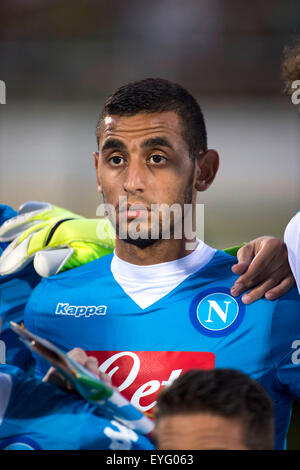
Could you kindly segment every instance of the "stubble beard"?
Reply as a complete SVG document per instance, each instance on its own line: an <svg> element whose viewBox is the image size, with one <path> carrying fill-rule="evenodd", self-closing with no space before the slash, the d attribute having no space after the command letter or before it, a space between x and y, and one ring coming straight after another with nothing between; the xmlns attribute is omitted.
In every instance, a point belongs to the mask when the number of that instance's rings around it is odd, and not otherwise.
<svg viewBox="0 0 300 470"><path fill-rule="evenodd" d="M157 236L151 236L151 225L148 230L147 237L145 237L145 233L143 230L143 237L137 238L132 238L129 233L127 224L126 234L125 238L123 235L124 230L122 230L122 236L121 238L124 242L137 247L141 249L145 249L158 243L165 239L163 230L162 225L161 217L159 217L159 227ZM184 224L184 211L183 209L185 204L192 204L194 171L195 163L194 164L186 186L184 190L183 197L183 202L177 202L172 204L177 204L181 205L182 209L181 214L181 218L175 221L174 220L174 216L173 212L170 222L170 239L174 238L174 234L175 228L180 223L183 231ZM113 224L115 226L117 237L120 233L119 212L117 212L116 220ZM107 202L103 191L103 198L105 203Z"/></svg>

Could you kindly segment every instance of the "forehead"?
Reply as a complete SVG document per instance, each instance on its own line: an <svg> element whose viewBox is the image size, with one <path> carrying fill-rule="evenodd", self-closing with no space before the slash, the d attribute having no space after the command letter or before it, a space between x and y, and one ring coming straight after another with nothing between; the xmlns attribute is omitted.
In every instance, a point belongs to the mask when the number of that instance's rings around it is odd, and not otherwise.
<svg viewBox="0 0 300 470"><path fill-rule="evenodd" d="M242 442L242 428L240 423L236 420L222 417L215 415L203 413L197 413L193 414L181 414L161 417L156 424L156 436L159 446L164 448L183 449L191 448L192 449L211 449L215 448L226 449L241 449L245 448Z"/></svg>
<svg viewBox="0 0 300 470"><path fill-rule="evenodd" d="M166 111L168 112L156 113L141 113L131 116L125 116L109 115L104 118L100 126L99 139L102 141L109 137L116 136L124 138L139 138L148 137L153 134L158 135L165 135L172 139L182 139L182 126L180 117L174 111Z"/></svg>

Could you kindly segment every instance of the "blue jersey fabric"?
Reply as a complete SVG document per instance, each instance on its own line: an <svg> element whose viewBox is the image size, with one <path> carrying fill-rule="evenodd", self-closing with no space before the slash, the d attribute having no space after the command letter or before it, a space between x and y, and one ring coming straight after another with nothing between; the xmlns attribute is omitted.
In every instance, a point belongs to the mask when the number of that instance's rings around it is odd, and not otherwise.
<svg viewBox="0 0 300 470"><path fill-rule="evenodd" d="M0 340L4 341L6 348L6 363L18 366L25 370L29 370L34 363L31 353L9 328L9 322L14 321L18 323L22 322L24 318L24 309L33 288L37 285L40 280L40 276L36 273L31 263L19 272L4 276L0 276L0 316L2 324L2 328L0 336ZM0 226L7 220L17 215L17 212L7 205L0 204ZM0 243L0 254L7 247L8 243Z"/></svg>
<svg viewBox="0 0 300 470"><path fill-rule="evenodd" d="M1 204L0 205L0 226L7 220L13 217L17 216L17 212L14 209L7 205ZM8 243L4 242L0 242L0 256L3 250L7 247Z"/></svg>
<svg viewBox="0 0 300 470"><path fill-rule="evenodd" d="M6 348L6 363L20 367L27 372L34 363L31 353L10 329L9 325L11 320L20 324L24 319L24 310L27 302L33 289L39 282L40 278L35 271L32 263L17 273L0 277L0 317L2 321L2 328L0 336L0 340L4 341Z"/></svg>
<svg viewBox="0 0 300 470"><path fill-rule="evenodd" d="M136 433L117 420L110 420L105 415L105 407L102 409L87 402L74 394L66 393L51 384L39 382L37 379L28 377L18 368L6 365L0 365L0 450L54 450L95 450L112 449L117 450L154 449L153 445L147 437Z"/></svg>
<svg viewBox="0 0 300 470"><path fill-rule="evenodd" d="M300 361L300 296L295 288L276 301L260 300L248 306L230 295L230 289L237 277L230 269L237 259L218 250L211 261L203 268L189 277L167 295L145 309L140 308L123 290L115 280L110 270L112 254L67 272L43 280L32 293L25 312L25 326L34 333L48 339L64 350L80 347L99 358L102 371L111 372L113 384L120 387L120 391L145 412L155 403L151 395L185 370L192 368L234 368L242 371L260 382L265 388L274 402L276 427L276 449L284 448L293 399L300 397L299 365ZM37 375L43 375L49 366L37 357ZM123 361L125 355L127 362Z"/></svg>

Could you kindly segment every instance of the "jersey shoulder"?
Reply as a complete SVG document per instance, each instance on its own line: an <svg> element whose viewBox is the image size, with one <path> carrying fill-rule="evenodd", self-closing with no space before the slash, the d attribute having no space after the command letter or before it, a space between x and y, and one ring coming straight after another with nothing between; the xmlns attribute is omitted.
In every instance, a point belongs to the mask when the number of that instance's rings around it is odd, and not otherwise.
<svg viewBox="0 0 300 470"><path fill-rule="evenodd" d="M285 338L293 337L295 334L300 336L300 296L296 287L293 287L290 291L275 301L270 301L275 303L274 309L273 320L273 334L283 339Z"/></svg>
<svg viewBox="0 0 300 470"><path fill-rule="evenodd" d="M233 265L237 263L237 258L220 250L216 250L216 251L211 261L189 278L192 279L205 279L210 280L214 279L217 283L219 279L220 280L238 278L238 275L234 274L231 269Z"/></svg>
<svg viewBox="0 0 300 470"><path fill-rule="evenodd" d="M47 278L42 278L38 285L33 289L25 307L24 314L25 325L30 331L35 332L35 326L37 315L44 311L48 311L49 305L66 293L70 294L72 299L79 292L84 295L88 294L91 290L91 286L99 286L99 282L102 286L110 284L112 274L110 270L112 255L111 253L100 258L75 268ZM92 288L92 292L97 290Z"/></svg>
<svg viewBox="0 0 300 470"><path fill-rule="evenodd" d="M80 282L81 279L85 279L85 280L98 278L104 276L108 272L110 272L110 266L113 256L113 252L102 257L85 264L61 273L42 279L42 283L48 282L53 283L57 282L61 285L70 280L76 283L76 281Z"/></svg>
<svg viewBox="0 0 300 470"><path fill-rule="evenodd" d="M17 212L11 207L7 205L1 204L0 205L0 225L4 223L7 220L17 215Z"/></svg>

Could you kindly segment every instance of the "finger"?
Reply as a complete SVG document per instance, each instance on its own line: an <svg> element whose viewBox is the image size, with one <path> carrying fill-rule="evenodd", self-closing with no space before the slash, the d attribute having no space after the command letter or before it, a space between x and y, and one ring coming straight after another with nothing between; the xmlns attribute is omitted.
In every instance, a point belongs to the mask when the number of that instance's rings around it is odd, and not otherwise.
<svg viewBox="0 0 300 470"><path fill-rule="evenodd" d="M98 360L94 357L89 357L86 361L84 365L85 368L87 369L97 377L100 378L100 375L98 367L99 367Z"/></svg>
<svg viewBox="0 0 300 470"><path fill-rule="evenodd" d="M232 270L235 274L242 275L246 272L254 256L254 248L252 243L248 243L237 251L238 264L232 265ZM231 290L231 294L234 296L238 296L248 288L245 286L241 277L239 277L235 282Z"/></svg>
<svg viewBox="0 0 300 470"><path fill-rule="evenodd" d="M88 356L85 352L85 351L79 348L74 348L74 349L70 351L67 355L69 356L87 369L97 377L109 384L111 384L111 380L109 376L99 370L99 363L96 357L92 356Z"/></svg>
<svg viewBox="0 0 300 470"><path fill-rule="evenodd" d="M285 278L276 286L265 293L265 297L269 300L274 300L280 297L286 293L292 288L295 283L295 281L294 276L291 274Z"/></svg>
<svg viewBox="0 0 300 470"><path fill-rule="evenodd" d="M18 214L21 215L31 213L38 213L42 211L48 210L52 210L53 206L49 203L40 201L27 201L21 205L18 210Z"/></svg>
<svg viewBox="0 0 300 470"><path fill-rule="evenodd" d="M99 370L99 364L98 359L92 356L89 356L89 357L84 366L98 378L103 381L111 385L111 379L108 375L104 373Z"/></svg>
<svg viewBox="0 0 300 470"><path fill-rule="evenodd" d="M68 352L67 355L98 377L99 377L99 369L98 371L99 364L97 359L93 356L88 356L84 350L80 348L74 348L74 349Z"/></svg>
<svg viewBox="0 0 300 470"><path fill-rule="evenodd" d="M245 273L245 272L248 268L249 267L249 263L247 262L241 262L232 266L232 271L236 274L240 275Z"/></svg>
<svg viewBox="0 0 300 470"><path fill-rule="evenodd" d="M260 283L266 279L267 274L269 278L273 275L272 265L270 266L272 262L273 255L267 254L266 251L259 251L255 257L250 264L248 270L238 278L235 284L239 284L242 285L244 290L252 287ZM280 268L286 263L282 262L281 264L276 266L276 270Z"/></svg>
<svg viewBox="0 0 300 470"><path fill-rule="evenodd" d="M103 381L110 385L112 385L111 377L108 375L104 373L99 370L99 378Z"/></svg>
<svg viewBox="0 0 300 470"><path fill-rule="evenodd" d="M57 274L71 257L74 252L74 248L67 248L62 248L50 250L43 250L39 251L35 254L34 261L34 267L37 273L42 277L48 277Z"/></svg>
<svg viewBox="0 0 300 470"><path fill-rule="evenodd" d="M254 247L252 243L248 243L248 244L239 249L237 255L238 263L232 266L232 271L236 274L240 275L244 274L247 270L254 257ZM238 295L246 289L242 284L240 277L235 283L232 289L232 295Z"/></svg>
<svg viewBox="0 0 300 470"><path fill-rule="evenodd" d="M237 253L238 264L242 263L246 263L249 265L253 259L255 255L254 248L254 244L250 242L250 243L247 244L239 249Z"/></svg>
<svg viewBox="0 0 300 470"><path fill-rule="evenodd" d="M0 241L5 242L11 241L15 239L24 233L28 229L33 227L42 221L37 219L35 220L27 220L29 216L17 216L14 218L7 220L0 228ZM25 221L20 219L24 217L26 219Z"/></svg>
<svg viewBox="0 0 300 470"><path fill-rule="evenodd" d="M22 269L32 261L33 255L29 256L27 252L31 237L35 234L33 233L20 243L18 238L11 243L2 253L0 259L0 275L5 275L20 271Z"/></svg>
<svg viewBox="0 0 300 470"><path fill-rule="evenodd" d="M244 304L248 305L259 299L263 298L266 292L270 290L279 284L278 275L277 276L268 278L269 279L261 283L255 287L255 288L243 295L241 299Z"/></svg>
<svg viewBox="0 0 300 470"><path fill-rule="evenodd" d="M42 380L44 382L48 382L64 390L71 391L73 387L72 386L54 367L50 367L50 368L47 373Z"/></svg>
<svg viewBox="0 0 300 470"><path fill-rule="evenodd" d="M0 240L5 242L10 241L14 239L20 235L26 230L37 224L41 223L43 221L37 219L33 220L31 219L43 213L52 209L52 205L48 203L33 201L28 201L19 208L18 215L12 218L7 220L0 228Z"/></svg>
<svg viewBox="0 0 300 470"><path fill-rule="evenodd" d="M84 365L84 364L88 358L87 354L86 353L83 349L77 347L75 348L74 348L67 353L67 356L71 357L72 359L76 361L82 365Z"/></svg>
<svg viewBox="0 0 300 470"><path fill-rule="evenodd" d="M282 295L288 291L291 288L295 281L293 275L289 266L285 261L281 266L277 266L276 270L272 272L270 270L268 273L268 277L266 277L266 272L256 278L253 282L249 282L248 285L243 284L243 275L236 281L241 284L235 284L231 290L231 295L236 296L241 295L245 291L252 287L256 287L260 289L264 286L267 289L265 293L269 290L275 288L277 289L273 292L274 298L271 293L269 298L268 296L265 298L273 299ZM284 282L278 290L277 288L286 278L288 282ZM251 303L254 300L258 300L255 298L249 302ZM255 295L255 288L254 290L254 297ZM260 293L260 290L256 291Z"/></svg>

